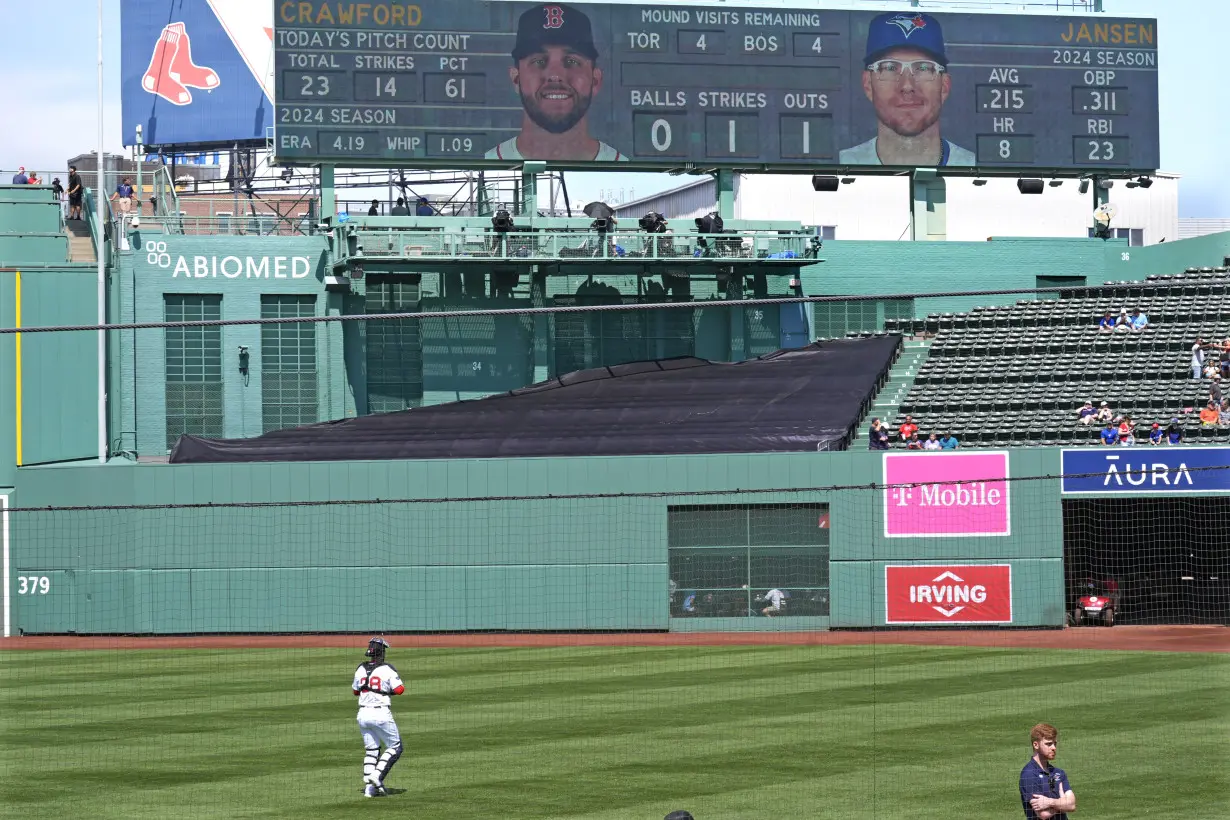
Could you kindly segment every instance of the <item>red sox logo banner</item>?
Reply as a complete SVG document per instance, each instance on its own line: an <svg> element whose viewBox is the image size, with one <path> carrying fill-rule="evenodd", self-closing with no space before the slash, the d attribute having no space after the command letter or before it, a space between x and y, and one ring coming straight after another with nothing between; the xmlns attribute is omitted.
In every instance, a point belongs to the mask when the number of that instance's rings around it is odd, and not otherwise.
<svg viewBox="0 0 1230 820"><path fill-rule="evenodd" d="M886 565L885 570L885 624L1012 624L1012 599L1011 566L1006 564L989 565Z"/></svg>
<svg viewBox="0 0 1230 820"><path fill-rule="evenodd" d="M555 29L562 28L564 24L563 8L556 5L548 5L543 7L546 20L543 29Z"/></svg>
<svg viewBox="0 0 1230 820"><path fill-rule="evenodd" d="M195 64L192 59L190 37L183 22L175 22L164 27L155 43L149 66L142 80L142 85L145 90L177 106L189 105L193 98L189 88L212 90L220 86L220 79L213 69Z"/></svg>

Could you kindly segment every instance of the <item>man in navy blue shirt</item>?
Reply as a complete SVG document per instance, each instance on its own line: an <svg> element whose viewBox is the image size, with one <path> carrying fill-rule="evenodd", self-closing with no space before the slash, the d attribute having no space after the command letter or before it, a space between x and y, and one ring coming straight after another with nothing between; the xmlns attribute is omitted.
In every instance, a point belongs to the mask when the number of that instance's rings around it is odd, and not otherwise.
<svg viewBox="0 0 1230 820"><path fill-rule="evenodd" d="M1076 798L1064 771L1052 765L1057 752L1058 729L1048 724L1039 723L1031 731L1031 742L1034 753L1021 772L1019 786L1021 801L1027 820L1068 820L1068 813L1076 811Z"/></svg>
<svg viewBox="0 0 1230 820"><path fill-rule="evenodd" d="M1100 435L1102 445L1113 445L1118 443L1119 437L1118 431L1111 421L1107 421L1105 426Z"/></svg>

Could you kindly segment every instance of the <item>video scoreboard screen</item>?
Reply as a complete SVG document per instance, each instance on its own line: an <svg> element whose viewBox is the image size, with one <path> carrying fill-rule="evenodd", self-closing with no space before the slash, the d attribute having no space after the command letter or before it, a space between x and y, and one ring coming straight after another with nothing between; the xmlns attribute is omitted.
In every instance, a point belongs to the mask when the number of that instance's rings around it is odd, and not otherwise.
<svg viewBox="0 0 1230 820"><path fill-rule="evenodd" d="M1157 23L1152 19L795 9L421 0L417 3L279 0L275 7L275 155L280 162L384 165L508 167L523 160L545 160L553 167L629 166L833 169L876 166L1053 172L1103 169L1146 172L1158 168Z"/></svg>

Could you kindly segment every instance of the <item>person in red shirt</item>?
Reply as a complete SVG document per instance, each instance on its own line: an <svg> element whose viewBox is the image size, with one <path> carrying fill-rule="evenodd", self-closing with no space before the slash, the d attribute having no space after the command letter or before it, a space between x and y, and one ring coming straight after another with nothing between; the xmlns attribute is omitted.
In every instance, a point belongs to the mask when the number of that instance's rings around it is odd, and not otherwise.
<svg viewBox="0 0 1230 820"><path fill-rule="evenodd" d="M912 435L918 431L918 425L914 423L911 415L907 415L904 422L899 427L899 436L903 442L908 442Z"/></svg>

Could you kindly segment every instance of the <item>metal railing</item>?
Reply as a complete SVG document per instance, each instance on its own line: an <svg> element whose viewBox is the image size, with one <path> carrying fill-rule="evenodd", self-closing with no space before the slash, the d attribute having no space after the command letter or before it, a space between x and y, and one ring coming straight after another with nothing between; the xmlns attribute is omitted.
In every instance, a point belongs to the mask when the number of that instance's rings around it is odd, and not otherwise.
<svg viewBox="0 0 1230 820"><path fill-rule="evenodd" d="M774 231L747 231L708 235L691 234L685 235L615 232L607 233L566 231L514 232L509 233L418 230L349 226L336 226L339 260L420 258L433 259L494 258L520 261L585 259L682 261L691 260L763 260L802 259L814 257L810 233L786 233Z"/></svg>
<svg viewBox="0 0 1230 820"><path fill-rule="evenodd" d="M301 215L293 217L282 217L269 213L230 215L222 214L209 217L185 214L181 213L142 217L138 228L144 232L180 235L203 236L221 235L250 236L288 236L311 235L318 233L314 222Z"/></svg>

